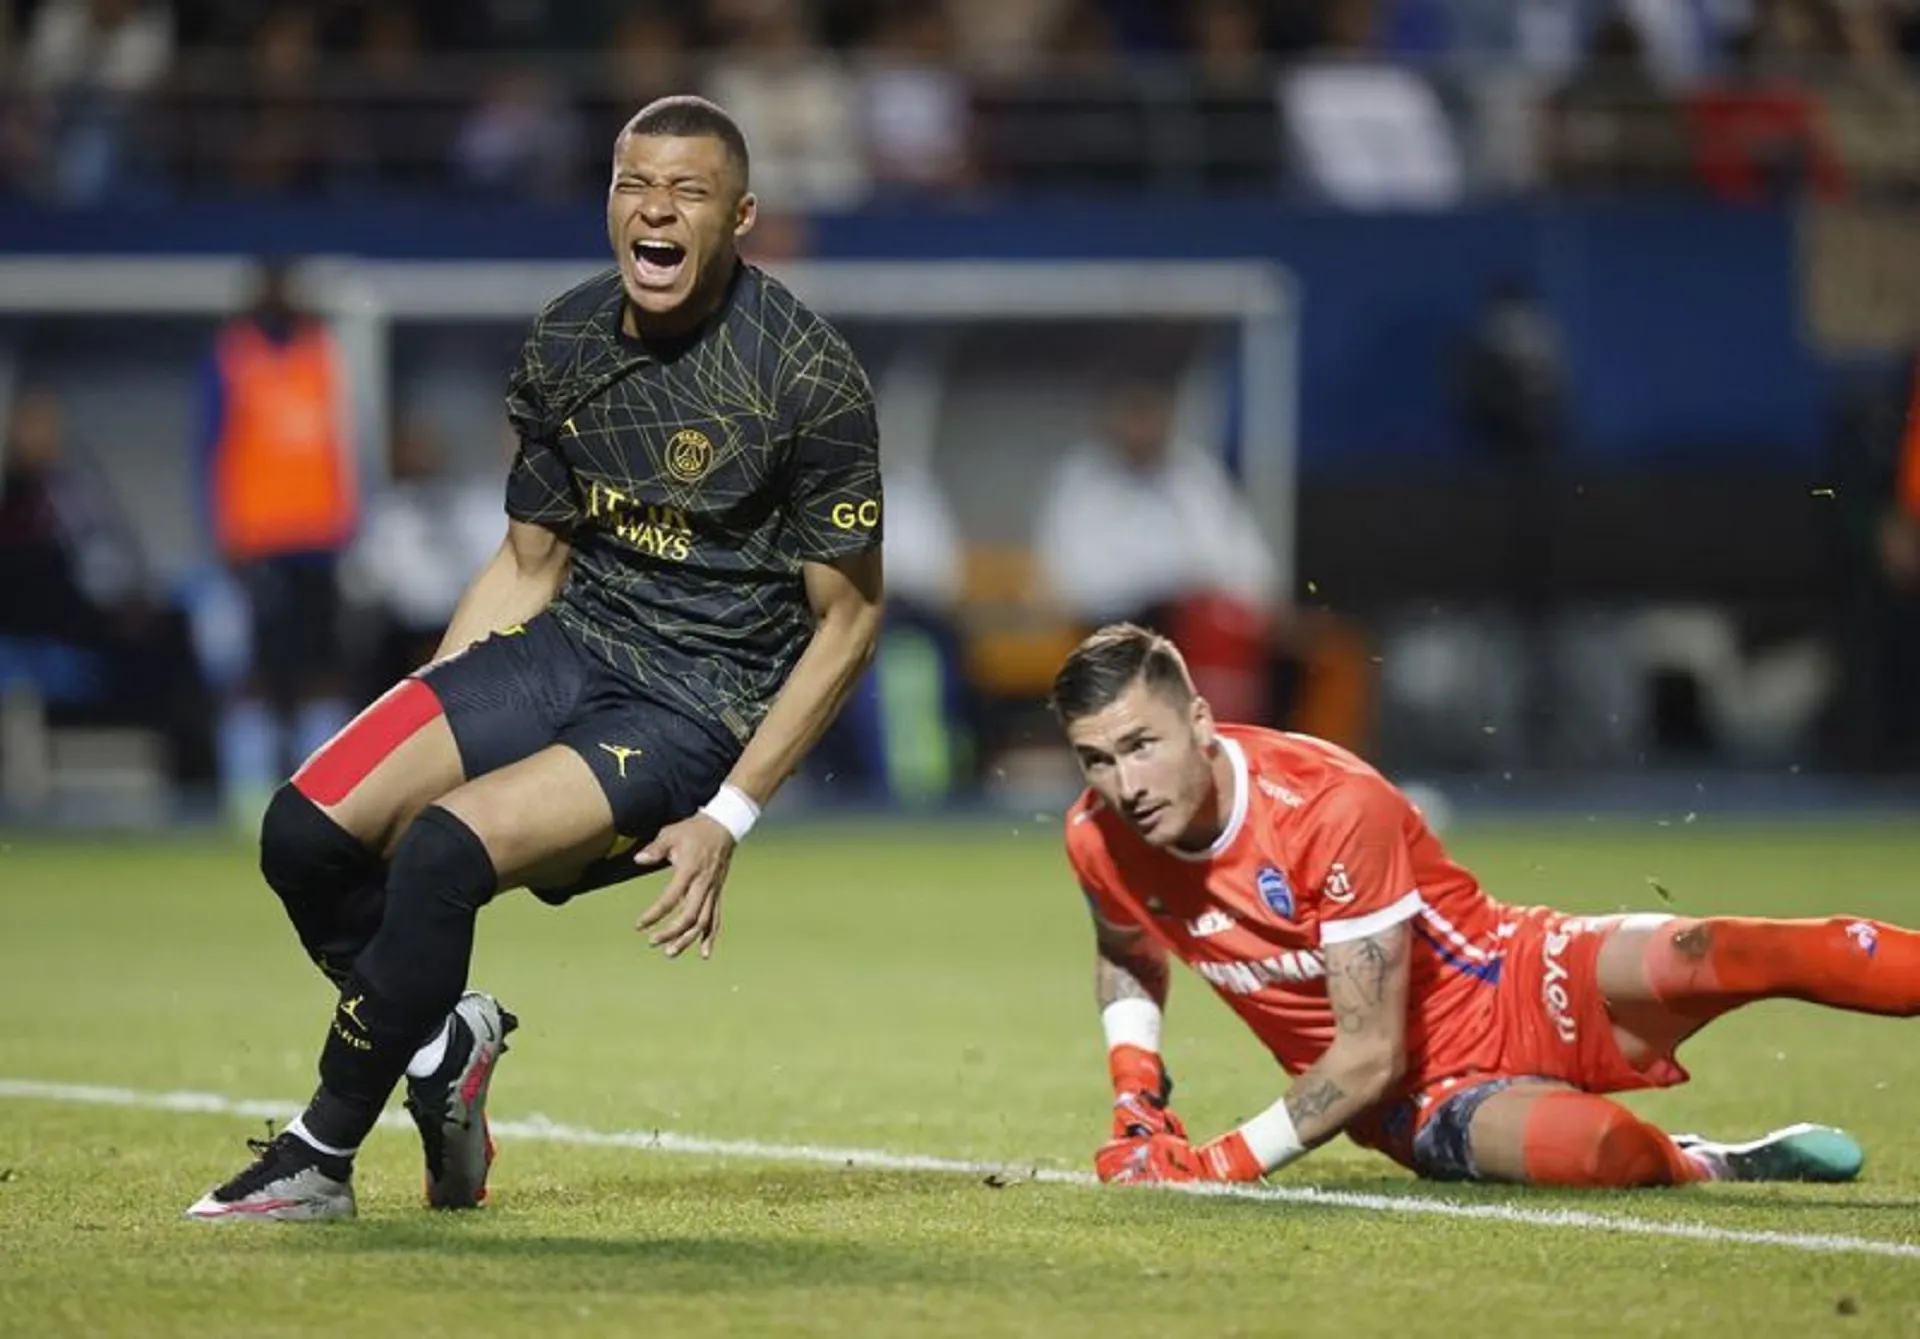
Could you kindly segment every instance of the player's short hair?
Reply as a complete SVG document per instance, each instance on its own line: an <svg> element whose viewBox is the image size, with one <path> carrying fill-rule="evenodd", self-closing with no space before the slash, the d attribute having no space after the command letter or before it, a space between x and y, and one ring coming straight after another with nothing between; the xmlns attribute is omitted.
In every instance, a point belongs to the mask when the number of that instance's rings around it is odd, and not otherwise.
<svg viewBox="0 0 1920 1339"><path fill-rule="evenodd" d="M652 101L633 116L622 130L619 141L633 135L674 137L679 138L709 136L720 140L739 171L743 191L749 180L750 157L746 138L734 118L716 103L696 95L672 95Z"/></svg>
<svg viewBox="0 0 1920 1339"><path fill-rule="evenodd" d="M1195 691L1184 660L1174 643L1159 633L1132 623L1117 623L1101 627L1079 643L1055 675L1049 705L1062 726L1106 708L1137 682L1182 704L1192 699Z"/></svg>

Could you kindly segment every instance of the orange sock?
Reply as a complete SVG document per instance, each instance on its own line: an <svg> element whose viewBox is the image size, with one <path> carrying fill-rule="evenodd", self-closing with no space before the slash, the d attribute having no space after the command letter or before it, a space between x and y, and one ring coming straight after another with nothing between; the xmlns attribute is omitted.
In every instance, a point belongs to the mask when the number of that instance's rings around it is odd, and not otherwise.
<svg viewBox="0 0 1920 1339"><path fill-rule="evenodd" d="M1863 1013L1904 1017L1920 1015L1920 932L1857 917L1837 917L1821 920L1778 920L1727 917L1675 921L1656 932L1647 951L1646 968L1654 994L1663 1004L1689 1015L1712 1017L1754 1000L1777 998L1802 1000Z"/></svg>
<svg viewBox="0 0 1920 1339"><path fill-rule="evenodd" d="M1708 1179L1707 1166L1681 1151L1664 1132L1615 1102L1591 1093L1569 1091L1548 1093L1536 1101L1526 1118L1523 1134L1523 1161L1528 1184L1595 1189L1677 1185Z"/></svg>

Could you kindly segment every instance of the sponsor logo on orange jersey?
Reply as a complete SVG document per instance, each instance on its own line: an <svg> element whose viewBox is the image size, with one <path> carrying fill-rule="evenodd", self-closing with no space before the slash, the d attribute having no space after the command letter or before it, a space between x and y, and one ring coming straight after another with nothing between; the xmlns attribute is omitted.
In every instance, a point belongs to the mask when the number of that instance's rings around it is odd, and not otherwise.
<svg viewBox="0 0 1920 1339"><path fill-rule="evenodd" d="M1318 952L1310 950L1292 950L1270 958L1244 962L1202 962L1193 964L1194 970L1216 988L1235 995L1251 995L1272 984L1296 984L1322 979L1325 974L1324 961Z"/></svg>
<svg viewBox="0 0 1920 1339"><path fill-rule="evenodd" d="M1549 1020L1563 1043L1572 1044L1577 1038L1577 1024L1571 1013L1572 1002L1567 985L1569 974L1560 957L1573 937L1568 931L1556 931L1545 936L1543 951L1544 974L1542 988L1543 1003Z"/></svg>
<svg viewBox="0 0 1920 1339"><path fill-rule="evenodd" d="M1187 922L1186 930L1189 936L1195 938L1203 938L1226 932L1234 928L1237 923L1228 912L1218 908L1210 908L1197 917Z"/></svg>
<svg viewBox="0 0 1920 1339"><path fill-rule="evenodd" d="M1292 888L1284 872L1270 865L1261 867L1256 876L1256 888L1263 902L1277 916L1286 920L1293 920L1295 912L1295 901Z"/></svg>

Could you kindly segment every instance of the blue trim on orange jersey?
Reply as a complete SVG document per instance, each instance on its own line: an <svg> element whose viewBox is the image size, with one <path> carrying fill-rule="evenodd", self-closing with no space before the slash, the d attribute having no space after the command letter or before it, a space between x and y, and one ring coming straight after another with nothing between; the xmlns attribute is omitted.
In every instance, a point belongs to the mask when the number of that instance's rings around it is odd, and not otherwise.
<svg viewBox="0 0 1920 1339"><path fill-rule="evenodd" d="M1503 957L1496 957L1485 963L1474 963L1461 956L1439 939L1423 924L1416 917L1415 924L1415 933L1442 958L1447 965L1488 985L1498 984L1504 961Z"/></svg>

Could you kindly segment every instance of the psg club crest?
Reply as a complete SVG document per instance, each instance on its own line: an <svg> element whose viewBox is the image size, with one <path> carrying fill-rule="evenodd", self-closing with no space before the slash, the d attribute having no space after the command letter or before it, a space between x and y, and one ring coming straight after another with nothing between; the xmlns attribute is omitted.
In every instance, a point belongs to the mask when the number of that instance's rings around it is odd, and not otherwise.
<svg viewBox="0 0 1920 1339"><path fill-rule="evenodd" d="M1257 891L1268 908L1282 919L1293 920L1295 911L1295 901L1292 889L1284 873L1273 866L1264 866L1258 872L1256 878Z"/></svg>

